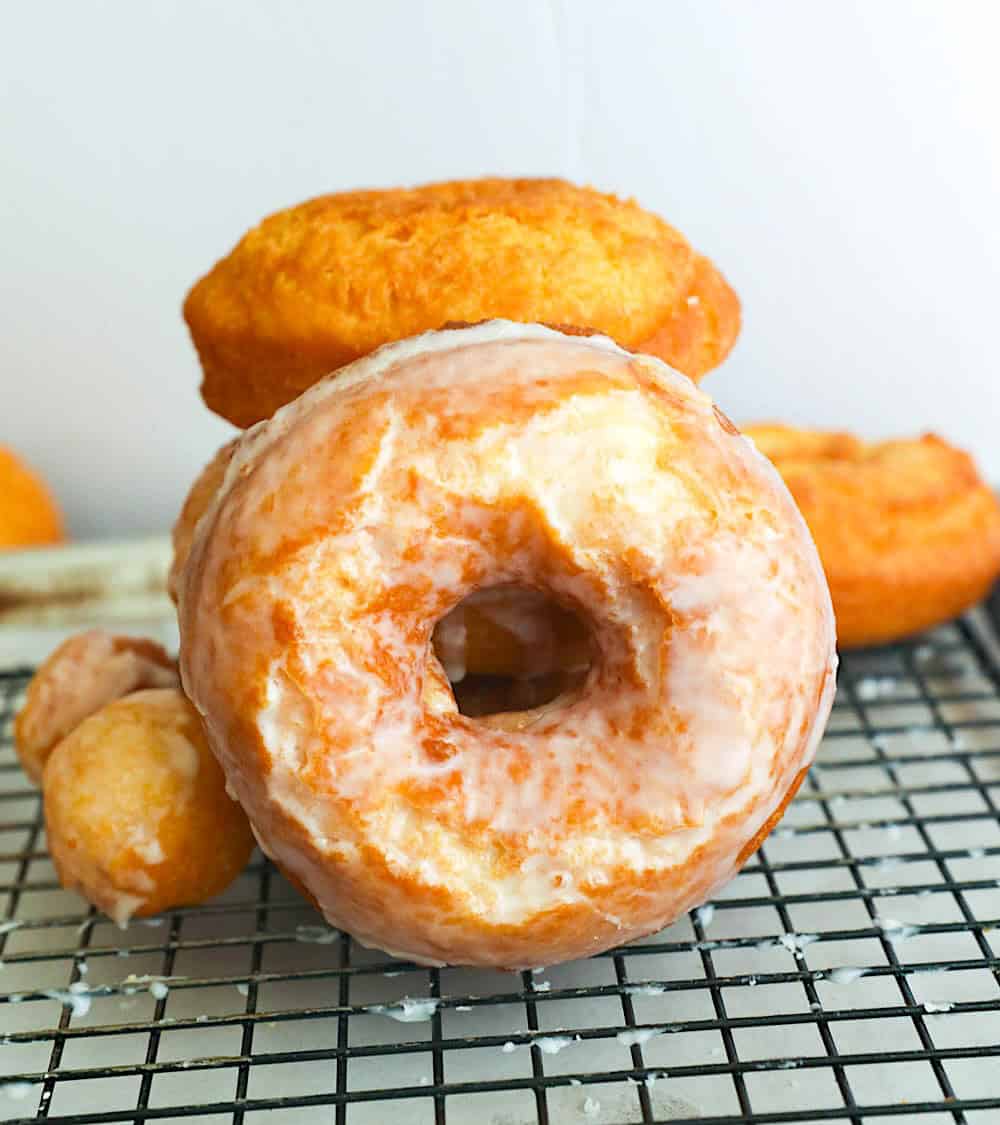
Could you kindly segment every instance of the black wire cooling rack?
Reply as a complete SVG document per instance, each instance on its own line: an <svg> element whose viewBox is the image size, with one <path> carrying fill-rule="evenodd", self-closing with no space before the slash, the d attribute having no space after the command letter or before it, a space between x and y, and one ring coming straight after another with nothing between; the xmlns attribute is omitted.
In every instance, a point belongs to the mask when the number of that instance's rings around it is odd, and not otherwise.
<svg viewBox="0 0 1000 1125"><path fill-rule="evenodd" d="M909 644L845 657L831 725L809 779L777 831L718 900L656 936L584 962L515 974L454 969L428 970L387 958L328 928L266 862L257 862L211 906L178 910L120 931L58 887L46 852L39 797L17 770L9 730L28 673L0 675L0 1093L0 1118L82 1123L143 1121L363 1123L686 1122L690 1124L836 1122L1000 1123L1000 816L1000 664L982 613Z"/></svg>

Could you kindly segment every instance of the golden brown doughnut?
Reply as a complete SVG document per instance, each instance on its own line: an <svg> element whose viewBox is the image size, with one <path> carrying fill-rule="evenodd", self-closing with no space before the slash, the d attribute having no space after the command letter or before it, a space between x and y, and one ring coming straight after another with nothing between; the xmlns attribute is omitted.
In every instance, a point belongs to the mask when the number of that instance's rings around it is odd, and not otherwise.
<svg viewBox="0 0 1000 1125"><path fill-rule="evenodd" d="M868 443L846 433L801 429L775 424L744 426L744 430L779 469L810 527L820 553L833 598L839 643L844 648L887 643L949 620L983 598L1000 573L1000 505L991 489L982 481L970 456L936 436Z"/></svg>
<svg viewBox="0 0 1000 1125"><path fill-rule="evenodd" d="M14 743L23 769L34 782L40 784L46 760L56 744L90 715L121 696L146 688L179 686L176 664L159 644L146 639L111 634L103 630L93 629L71 637L58 646L39 668L29 684L24 704L14 720Z"/></svg>
<svg viewBox="0 0 1000 1125"><path fill-rule="evenodd" d="M176 604L178 576L188 555L198 521L207 509L221 485L235 446L235 439L221 447L197 477L186 498L172 532L173 559L167 576L167 588L169 596Z"/></svg>
<svg viewBox="0 0 1000 1125"><path fill-rule="evenodd" d="M227 796L222 772L206 744L199 716L178 689L157 689L134 693L100 708L60 742L50 756L44 770L44 806L48 844L59 879L65 887L77 890L122 926L132 917L154 914L179 905L199 903L222 891L245 866L254 842L242 809Z"/></svg>
<svg viewBox="0 0 1000 1125"><path fill-rule="evenodd" d="M833 695L834 627L826 585L808 531L778 475L692 382L650 357L634 356L601 337L572 338L538 326L495 322L391 344L320 383L239 440L223 485L199 523L179 580L182 676L212 745L266 852L316 901L330 922L364 941L422 961L518 967L578 957L658 929L728 880L770 827L814 755ZM461 713L431 644L435 625L471 594L510 585L542 592L585 624L589 662L581 682L532 711L474 716Z"/></svg>
<svg viewBox="0 0 1000 1125"><path fill-rule="evenodd" d="M64 537L61 513L47 486L12 450L0 445L0 550L54 544L60 542Z"/></svg>
<svg viewBox="0 0 1000 1125"><path fill-rule="evenodd" d="M379 191L355 191L323 196L272 215L254 229L190 291L183 310L203 367L202 393L208 407L241 427L264 419L326 374L388 342L459 320L473 323L491 317L591 327L629 348L653 354L695 379L725 359L739 330L739 300L719 272L673 228L635 203L559 180L490 178Z"/></svg>

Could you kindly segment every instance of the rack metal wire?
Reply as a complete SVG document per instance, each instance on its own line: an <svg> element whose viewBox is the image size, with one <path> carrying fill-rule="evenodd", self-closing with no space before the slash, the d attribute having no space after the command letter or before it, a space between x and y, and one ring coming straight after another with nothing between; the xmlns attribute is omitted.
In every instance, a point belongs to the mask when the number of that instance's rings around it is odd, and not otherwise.
<svg viewBox="0 0 1000 1125"><path fill-rule="evenodd" d="M1000 679L993 632L981 612L914 642L844 658L836 707L817 762L777 831L718 900L657 935L583 962L515 974L419 967L389 958L327 928L269 864L257 859L228 892L210 904L134 924L123 933L58 887L47 855L39 795L20 774L10 745L10 725L28 677L27 670L0 677L0 1118L75 1123L178 1121L253 1123L450 1123L675 1122L703 1125L897 1121L978 1125L1000 1119Z"/></svg>

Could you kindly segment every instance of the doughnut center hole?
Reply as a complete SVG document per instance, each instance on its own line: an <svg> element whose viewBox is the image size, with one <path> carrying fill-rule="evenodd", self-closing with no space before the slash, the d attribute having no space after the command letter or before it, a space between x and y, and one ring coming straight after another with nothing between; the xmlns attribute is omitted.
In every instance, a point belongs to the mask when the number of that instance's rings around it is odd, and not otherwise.
<svg viewBox="0 0 1000 1125"><path fill-rule="evenodd" d="M583 685L594 661L595 645L591 629L581 616L542 591L527 586L504 584L475 591L451 610L433 629L432 648L447 676L460 714L472 717L531 711L575 692Z"/></svg>

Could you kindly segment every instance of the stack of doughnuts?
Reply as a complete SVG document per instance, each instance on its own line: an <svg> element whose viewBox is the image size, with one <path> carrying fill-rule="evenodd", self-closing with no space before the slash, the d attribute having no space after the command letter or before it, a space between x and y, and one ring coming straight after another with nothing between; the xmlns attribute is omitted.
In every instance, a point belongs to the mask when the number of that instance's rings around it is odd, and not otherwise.
<svg viewBox="0 0 1000 1125"><path fill-rule="evenodd" d="M695 384L731 350L739 328L739 302L724 277L675 230L634 203L555 180L491 179L324 196L268 217L192 288L183 309L202 367L205 404L246 431L220 450L193 485L176 525L169 588L179 610L181 690L133 678L88 719L82 704L17 728L26 765L50 755L42 773L50 838L61 877L118 917L207 897L244 863L251 831L262 849L331 922L365 942L423 962L523 967L589 954L659 929L730 879L778 820L813 759L835 691L835 608L841 646L890 641L953 615L979 598L1000 569L1000 511L967 457L936 439L869 447L848 437L755 426L749 441ZM115 754L136 743L142 767L167 795L187 786L179 830L151 832L136 794L126 787L116 819L139 845L115 868L97 834L79 831L80 810ZM185 825L212 831L226 838L214 867L187 862L188 880L173 877L186 855ZM28 695L36 713L53 670L43 668ZM162 753L181 728L190 752Z"/></svg>

